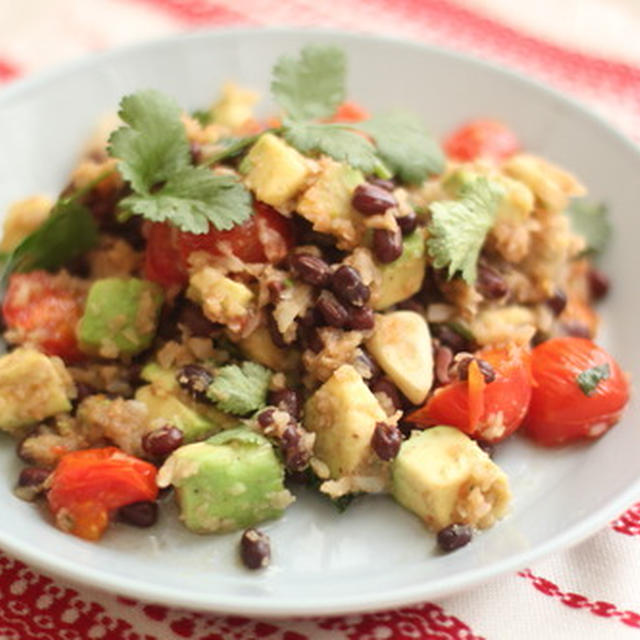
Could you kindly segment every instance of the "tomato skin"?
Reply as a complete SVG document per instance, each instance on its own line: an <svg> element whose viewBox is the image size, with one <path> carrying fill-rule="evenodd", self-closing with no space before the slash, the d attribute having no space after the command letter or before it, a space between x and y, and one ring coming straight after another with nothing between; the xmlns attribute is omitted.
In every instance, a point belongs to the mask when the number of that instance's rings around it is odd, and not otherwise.
<svg viewBox="0 0 640 640"><path fill-rule="evenodd" d="M48 505L54 514L62 513L72 521L69 531L73 534L86 539L95 540L99 538L107 527L109 512L132 502L154 500L157 496L158 490L155 480L157 471L154 465L124 453L116 447L97 448L71 452L62 456L51 477L51 487L47 495Z"/></svg>
<svg viewBox="0 0 640 640"><path fill-rule="evenodd" d="M76 327L83 313L84 295L81 291L65 286L64 278L40 270L27 273L11 275L2 306L2 313L8 328L16 331L24 340L37 345L39 349L48 355L59 356L69 363L80 361L85 357L78 348L76 333Z"/></svg>
<svg viewBox="0 0 640 640"><path fill-rule="evenodd" d="M345 123L356 123L370 118L369 112L356 102L352 101L343 101L338 107L335 113L328 122Z"/></svg>
<svg viewBox="0 0 640 640"><path fill-rule="evenodd" d="M480 158L484 158L500 162L517 152L520 148L519 141L513 132L505 125L498 121L490 119L476 119L468 122L452 132L444 141L443 145L445 152L451 159L463 162L467 162Z"/></svg>
<svg viewBox="0 0 640 640"><path fill-rule="evenodd" d="M188 279L188 274L182 263L181 255L176 246L179 231L164 223L153 223L148 227L147 244L144 257L143 274L146 279L167 287L174 285L184 286Z"/></svg>
<svg viewBox="0 0 640 640"><path fill-rule="evenodd" d="M514 346L507 347L485 347L474 355L490 363L496 374L494 382L475 385L471 384L473 380L471 373L469 381L454 381L436 390L423 406L408 416L407 421L426 427L441 424L456 427L467 434L488 442L498 442L512 434L521 424L526 413L531 395L531 378L529 368L529 352ZM500 411L502 414L502 422L504 429L497 432L493 427Z"/></svg>
<svg viewBox="0 0 640 640"><path fill-rule="evenodd" d="M618 421L623 410L629 399L629 382L617 363L611 355L588 339L573 337L560 337L551 339L535 347L532 353L532 372L534 386L528 413L525 419L525 432L538 443L545 446L559 445L578 439L599 437ZM610 376L600 381L588 397L578 385L577 376L585 370L605 364L609 366Z"/></svg>

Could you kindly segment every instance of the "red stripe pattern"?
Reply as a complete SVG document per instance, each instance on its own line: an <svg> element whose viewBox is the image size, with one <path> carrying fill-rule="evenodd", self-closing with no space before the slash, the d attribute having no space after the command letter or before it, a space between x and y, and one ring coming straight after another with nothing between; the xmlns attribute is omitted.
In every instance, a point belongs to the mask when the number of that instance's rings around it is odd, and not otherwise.
<svg viewBox="0 0 640 640"><path fill-rule="evenodd" d="M0 83L9 81L19 76L20 74L20 70L18 66L14 63L7 59L0 58Z"/></svg>
<svg viewBox="0 0 640 640"><path fill-rule="evenodd" d="M611 525L614 530L620 533L630 536L640 536L640 501L634 505Z"/></svg>

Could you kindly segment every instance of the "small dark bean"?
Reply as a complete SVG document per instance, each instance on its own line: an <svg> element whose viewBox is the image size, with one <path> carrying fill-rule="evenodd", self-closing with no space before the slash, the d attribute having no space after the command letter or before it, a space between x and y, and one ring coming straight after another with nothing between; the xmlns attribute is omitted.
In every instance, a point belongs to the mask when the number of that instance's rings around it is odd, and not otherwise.
<svg viewBox="0 0 640 640"><path fill-rule="evenodd" d="M163 458L171 453L182 444L184 436L182 431L178 428L168 424L145 434L142 439L142 449L151 457Z"/></svg>
<svg viewBox="0 0 640 640"><path fill-rule="evenodd" d="M276 347L283 349L287 347L288 345L279 329L276 321L271 311L267 310L266 316L267 328L270 336L272 340Z"/></svg>
<svg viewBox="0 0 640 640"><path fill-rule="evenodd" d="M193 336L200 337L210 337L216 327L204 314L201 308L195 304L189 303L182 308L179 314L177 322L185 326Z"/></svg>
<svg viewBox="0 0 640 640"><path fill-rule="evenodd" d="M396 220L403 236L407 236L414 232L418 225L418 221L417 214L412 210L405 215L396 217Z"/></svg>
<svg viewBox="0 0 640 640"><path fill-rule="evenodd" d="M326 285L329 279L330 273L329 266L323 259L308 253L301 253L291 256L290 263L292 269L299 279L308 284L322 287Z"/></svg>
<svg viewBox="0 0 640 640"><path fill-rule="evenodd" d="M435 378L441 385L448 384L451 380L449 373L449 368L452 362L454 354L450 348L445 346L441 346L436 349L435 358Z"/></svg>
<svg viewBox="0 0 640 640"><path fill-rule="evenodd" d="M346 326L349 319L349 315L347 310L336 298L333 294L326 290L321 293L316 302L315 308L321 315L325 323L330 326L338 328L342 328Z"/></svg>
<svg viewBox="0 0 640 640"><path fill-rule="evenodd" d="M151 527L157 522L158 512L158 503L151 501L138 501L118 508L117 516L120 521L137 527L144 528Z"/></svg>
<svg viewBox="0 0 640 640"><path fill-rule="evenodd" d="M383 422L377 422L371 440L371 446L376 454L381 460L388 461L396 457L400 448L402 441L402 435L397 427L388 424Z"/></svg>
<svg viewBox="0 0 640 640"><path fill-rule="evenodd" d="M213 380L213 376L208 370L201 366L196 364L188 364L181 368L176 375L176 379L180 386L194 398L200 400L207 401L206 392Z"/></svg>
<svg viewBox="0 0 640 640"><path fill-rule="evenodd" d="M301 435L296 425L292 423L287 426L282 433L280 439L280 447L284 457L285 466L288 471L297 472L301 471L308 466L311 452L301 447Z"/></svg>
<svg viewBox="0 0 640 640"><path fill-rule="evenodd" d="M17 483L19 487L36 487L42 485L48 477L50 473L49 470L38 467L27 467L22 469L19 475Z"/></svg>
<svg viewBox="0 0 640 640"><path fill-rule="evenodd" d="M375 318L373 310L369 307L351 307L349 311L348 328L353 330L366 331L374 328L375 322Z"/></svg>
<svg viewBox="0 0 640 640"><path fill-rule="evenodd" d="M470 356L460 360L457 367L457 372L459 380L467 380L468 378L469 367L471 362L475 360L481 373L482 372L486 385L496 380L496 372L490 363L480 358Z"/></svg>
<svg viewBox="0 0 640 640"><path fill-rule="evenodd" d="M395 385L387 377L380 377L372 382L371 389L374 394L379 393L383 393L388 396L394 408L398 410L402 408L402 399L400 393Z"/></svg>
<svg viewBox="0 0 640 640"><path fill-rule="evenodd" d="M546 305L550 308L554 315L559 316L564 310L567 304L567 297L565 293L561 289L557 289L552 296L546 300Z"/></svg>
<svg viewBox="0 0 640 640"><path fill-rule="evenodd" d="M419 301L414 298L410 298L400 302L395 306L400 310L413 311L420 314L423 314L425 310L423 305Z"/></svg>
<svg viewBox="0 0 640 640"><path fill-rule="evenodd" d="M272 407L268 407L259 413L257 417L257 421L259 425L262 429L266 429L274 424L274 419L275 409Z"/></svg>
<svg viewBox="0 0 640 640"><path fill-rule="evenodd" d="M381 263L386 264L393 262L401 256L403 250L402 235L399 229L396 231L392 231L385 229L375 229L373 233L372 243L372 247L375 258Z"/></svg>
<svg viewBox="0 0 640 640"><path fill-rule="evenodd" d="M346 265L341 265L331 276L330 285L333 292L342 302L358 307L362 306L370 299L370 289L363 282L359 272L353 267Z"/></svg>
<svg viewBox="0 0 640 640"><path fill-rule="evenodd" d="M397 206L397 200L390 191L370 183L361 183L354 191L352 199L352 206L360 213L364 215L371 215L382 214L389 208Z"/></svg>
<svg viewBox="0 0 640 640"><path fill-rule="evenodd" d="M569 336L590 339L592 336L591 332L587 326L578 321L570 321L562 324L561 328L564 334Z"/></svg>
<svg viewBox="0 0 640 640"><path fill-rule="evenodd" d="M551 336L547 333L541 330L537 330L531 339L531 346L532 348L548 340Z"/></svg>
<svg viewBox="0 0 640 640"><path fill-rule="evenodd" d="M240 543L240 554L244 565L249 569L255 570L267 567L270 561L271 554L269 537L265 533L253 528L249 528L243 532Z"/></svg>
<svg viewBox="0 0 640 640"><path fill-rule="evenodd" d="M301 342L304 348L308 348L315 353L319 353L324 347L324 342L320 334L316 328L312 327L305 328L301 326Z"/></svg>
<svg viewBox="0 0 640 640"><path fill-rule="evenodd" d="M75 402L78 404L91 395L97 393L96 389L90 385L82 382L76 381L75 384L77 394L76 395Z"/></svg>
<svg viewBox="0 0 640 640"><path fill-rule="evenodd" d="M275 406L281 410L290 414L293 418L297 420L300 418L301 408L301 401L298 393L291 389L281 389L283 390L270 391L268 395L268 404Z"/></svg>
<svg viewBox="0 0 640 640"><path fill-rule="evenodd" d="M484 440L475 440L479 448L486 453L489 457L493 457L495 450L495 444L488 442Z"/></svg>
<svg viewBox="0 0 640 640"><path fill-rule="evenodd" d="M452 524L440 530L437 535L437 541L440 549L446 552L450 552L462 547L469 543L472 538L472 530L468 525L458 524Z"/></svg>
<svg viewBox="0 0 640 640"><path fill-rule="evenodd" d="M274 280L267 283L267 288L269 295L269 299L272 304L276 304L280 301L282 293L285 289L285 286L283 282L279 280Z"/></svg>
<svg viewBox="0 0 640 640"><path fill-rule="evenodd" d="M608 294L610 287L610 279L600 270L595 268L591 268L588 274L588 281L591 298L596 301L597 301L603 298Z"/></svg>
<svg viewBox="0 0 640 640"><path fill-rule="evenodd" d="M478 272L476 288L481 295L488 299L497 299L506 295L509 290L508 286L504 278L497 270L481 261L478 266Z"/></svg>
<svg viewBox="0 0 640 640"><path fill-rule="evenodd" d="M373 185L379 187L384 190L392 192L395 188L396 185L391 180L387 180L380 178L368 178L368 182Z"/></svg>

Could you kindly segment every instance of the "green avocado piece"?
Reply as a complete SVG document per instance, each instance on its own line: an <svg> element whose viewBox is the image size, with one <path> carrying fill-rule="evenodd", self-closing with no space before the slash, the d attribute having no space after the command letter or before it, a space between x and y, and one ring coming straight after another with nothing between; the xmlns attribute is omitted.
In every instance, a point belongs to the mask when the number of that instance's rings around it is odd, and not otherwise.
<svg viewBox="0 0 640 640"><path fill-rule="evenodd" d="M373 304L374 309L378 311L386 309L410 297L419 291L423 283L427 261L426 245L423 230L419 229L404 239L402 255L396 260L388 264L379 266L381 279L377 295Z"/></svg>
<svg viewBox="0 0 640 640"><path fill-rule="evenodd" d="M284 486L284 469L268 440L262 436L243 427L222 432L202 442L182 446L172 453L160 470L158 476L158 486L174 485L182 519L188 529L197 533L218 533L242 529L281 515L286 507L293 501L293 497Z"/></svg>
<svg viewBox="0 0 640 640"><path fill-rule="evenodd" d="M15 433L23 427L33 424L53 415L71 410L71 403L68 396L68 391L73 389L73 384L61 360L48 357L40 352L30 348L20 348L0 357L0 430Z"/></svg>
<svg viewBox="0 0 640 640"><path fill-rule="evenodd" d="M84 313L79 323L78 332L80 347L86 353L114 359L120 355L134 355L149 347L156 333L158 318L163 299L162 289L155 283L135 278L126 279L113 277L95 281L89 291Z"/></svg>
<svg viewBox="0 0 640 640"><path fill-rule="evenodd" d="M186 443L194 442L202 439L223 429L228 429L239 425L238 419L223 412L211 405L195 401L182 390L176 380L176 370L166 369L155 363L149 363L142 369L141 378L150 383L137 389L135 399L145 404L148 411L149 421L152 425L155 421L169 423L179 428L182 432Z"/></svg>

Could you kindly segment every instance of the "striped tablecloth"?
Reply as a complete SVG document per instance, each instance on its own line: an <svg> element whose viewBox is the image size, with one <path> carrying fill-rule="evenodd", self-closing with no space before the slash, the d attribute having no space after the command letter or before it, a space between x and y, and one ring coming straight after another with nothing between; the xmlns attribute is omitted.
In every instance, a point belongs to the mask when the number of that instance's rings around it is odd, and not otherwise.
<svg viewBox="0 0 640 640"><path fill-rule="evenodd" d="M544 0L528 3L499 0L467 0L464 4L436 0L75 0L0 0L0 86L44 67L94 51L186 30L241 24L306 24L395 34L469 52L525 72L585 101L634 138L640 135L640 44L630 38L640 30L640 4L630 0ZM273 640L334 639L372 640L429 638L449 640L553 638L610 639L640 638L640 502L587 542L520 571L448 598L399 610L365 615L305 620L263 621L174 610L84 588L80 590L39 572L0 552L0 640L246 640L265 637Z"/></svg>

